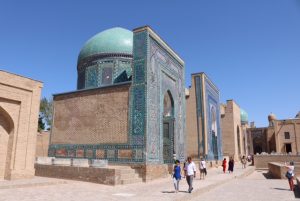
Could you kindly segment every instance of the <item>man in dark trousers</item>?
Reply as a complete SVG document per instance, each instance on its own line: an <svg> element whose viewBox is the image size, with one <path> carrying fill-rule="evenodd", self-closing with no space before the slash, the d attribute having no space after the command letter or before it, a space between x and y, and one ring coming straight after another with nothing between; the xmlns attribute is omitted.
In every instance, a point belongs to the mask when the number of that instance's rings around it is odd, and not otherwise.
<svg viewBox="0 0 300 201"><path fill-rule="evenodd" d="M193 178L197 177L196 176L196 167L194 162L193 162L191 157L188 157L187 162L185 166L185 174L187 182L189 186L188 192L191 193L193 189Z"/></svg>

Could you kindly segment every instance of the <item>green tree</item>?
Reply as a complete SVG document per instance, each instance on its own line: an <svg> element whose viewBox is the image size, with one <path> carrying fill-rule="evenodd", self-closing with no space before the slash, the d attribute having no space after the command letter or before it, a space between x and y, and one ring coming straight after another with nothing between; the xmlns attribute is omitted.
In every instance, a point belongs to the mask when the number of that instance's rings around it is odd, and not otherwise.
<svg viewBox="0 0 300 201"><path fill-rule="evenodd" d="M41 99L40 104L40 111L39 115L41 118L41 119L45 126L44 125L44 129L46 128L50 130L51 129L53 114L53 101L52 99L48 99L45 97Z"/></svg>
<svg viewBox="0 0 300 201"><path fill-rule="evenodd" d="M45 128L45 122L44 124L43 119L41 115L39 115L38 122L38 131L40 132L44 130Z"/></svg>

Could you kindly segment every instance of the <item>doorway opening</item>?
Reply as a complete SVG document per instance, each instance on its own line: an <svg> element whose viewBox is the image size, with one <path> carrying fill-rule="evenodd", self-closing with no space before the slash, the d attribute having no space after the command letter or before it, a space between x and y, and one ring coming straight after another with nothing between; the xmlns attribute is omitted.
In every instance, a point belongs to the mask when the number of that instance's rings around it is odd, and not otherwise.
<svg viewBox="0 0 300 201"><path fill-rule="evenodd" d="M175 123L174 114L174 102L170 91L167 91L165 95L164 96L164 100L163 105L164 103L163 118L163 157L164 163L173 163L173 154L175 154L174 143L174 121Z"/></svg>
<svg viewBox="0 0 300 201"><path fill-rule="evenodd" d="M286 145L285 143L285 149L286 153L288 153L292 152L292 148L291 143L287 143Z"/></svg>

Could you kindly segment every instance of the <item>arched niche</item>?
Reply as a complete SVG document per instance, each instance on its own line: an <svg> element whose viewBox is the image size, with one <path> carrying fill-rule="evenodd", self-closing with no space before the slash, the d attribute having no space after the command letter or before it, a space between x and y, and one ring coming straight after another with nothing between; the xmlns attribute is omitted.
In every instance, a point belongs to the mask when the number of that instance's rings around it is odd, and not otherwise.
<svg viewBox="0 0 300 201"><path fill-rule="evenodd" d="M240 129L238 125L237 128L237 140L238 150L238 154L241 155L241 149L240 136Z"/></svg>
<svg viewBox="0 0 300 201"><path fill-rule="evenodd" d="M217 121L217 116L216 109L214 105L210 105L210 118L211 116L210 125L210 129L212 144L212 149L215 161L216 160L218 159L218 138Z"/></svg>
<svg viewBox="0 0 300 201"><path fill-rule="evenodd" d="M9 134L13 131L14 125L13 121L9 114L0 106L0 128L1 126L3 130L6 131L7 134Z"/></svg>
<svg viewBox="0 0 300 201"><path fill-rule="evenodd" d="M165 118L170 117L174 117L174 102L171 92L169 90L165 93L164 98L164 103L163 101L164 105L163 116Z"/></svg>
<svg viewBox="0 0 300 201"><path fill-rule="evenodd" d="M174 120L175 122L174 115L174 101L171 93L169 90L164 94L163 109L163 157L164 163L173 163L173 154L175 153L174 142Z"/></svg>
<svg viewBox="0 0 300 201"><path fill-rule="evenodd" d="M12 139L12 135L14 131L14 125L13 121L11 117L6 110L4 110L0 105L0 161L2 161L2 163L0 163L0 179L8 178L10 173L10 163L11 157L12 143L11 145Z"/></svg>

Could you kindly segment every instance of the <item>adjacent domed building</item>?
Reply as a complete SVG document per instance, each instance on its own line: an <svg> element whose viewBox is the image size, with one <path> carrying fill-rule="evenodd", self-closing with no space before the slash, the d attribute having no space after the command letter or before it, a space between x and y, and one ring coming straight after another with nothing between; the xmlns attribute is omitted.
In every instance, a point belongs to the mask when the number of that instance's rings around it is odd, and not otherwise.
<svg viewBox="0 0 300 201"><path fill-rule="evenodd" d="M248 114L244 109L240 108L241 122L243 124L248 124Z"/></svg>
<svg viewBox="0 0 300 201"><path fill-rule="evenodd" d="M300 151L299 146L300 148L300 119L298 118L299 112L294 118L282 119L278 119L274 113L269 113L268 118L269 123L268 127L252 128L248 129L248 134L251 144L250 149L250 153L255 154L259 154L263 152L269 153L273 153L275 152L280 153L299 154Z"/></svg>
<svg viewBox="0 0 300 201"><path fill-rule="evenodd" d="M240 160L241 157L249 154L248 148L249 144L247 133L247 128L249 128L248 121L248 113L243 109L239 106L235 100L227 100L226 104L221 104L221 121L223 141L222 140L223 152L224 156L234 157L235 160Z"/></svg>

